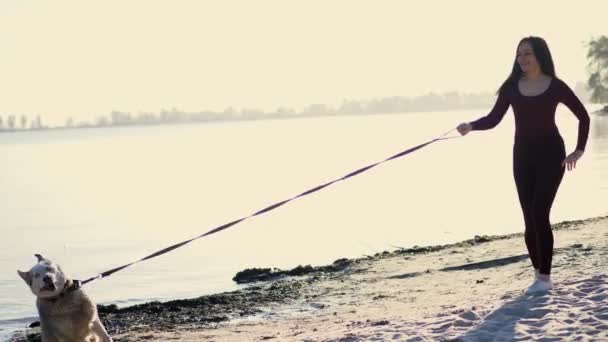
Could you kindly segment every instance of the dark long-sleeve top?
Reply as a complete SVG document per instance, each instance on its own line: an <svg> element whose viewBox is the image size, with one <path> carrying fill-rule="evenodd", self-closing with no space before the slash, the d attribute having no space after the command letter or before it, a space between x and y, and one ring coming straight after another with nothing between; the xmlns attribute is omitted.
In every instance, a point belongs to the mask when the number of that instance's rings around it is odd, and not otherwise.
<svg viewBox="0 0 608 342"><path fill-rule="evenodd" d="M557 106L560 102L567 106L570 110L579 120L577 145L576 149L584 151L588 138L590 118L586 109L568 85L559 79L553 77L547 91L535 96L526 96L522 95L516 84L504 87L499 93L496 103L488 115L471 122L473 130L487 130L495 127L502 119L510 106L512 106L515 120L515 139L527 137L546 137L560 135L555 122L555 115Z"/></svg>

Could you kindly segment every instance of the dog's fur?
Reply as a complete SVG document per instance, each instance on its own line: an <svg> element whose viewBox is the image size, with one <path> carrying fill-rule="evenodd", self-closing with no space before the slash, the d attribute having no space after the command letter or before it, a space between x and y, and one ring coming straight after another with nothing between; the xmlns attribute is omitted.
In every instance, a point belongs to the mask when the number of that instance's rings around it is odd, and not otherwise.
<svg viewBox="0 0 608 342"><path fill-rule="evenodd" d="M39 262L27 272L18 271L19 276L26 282L37 299L36 304L41 322L41 336L43 342L108 342L112 341L98 317L96 305L73 280L67 277L58 265L36 253Z"/></svg>

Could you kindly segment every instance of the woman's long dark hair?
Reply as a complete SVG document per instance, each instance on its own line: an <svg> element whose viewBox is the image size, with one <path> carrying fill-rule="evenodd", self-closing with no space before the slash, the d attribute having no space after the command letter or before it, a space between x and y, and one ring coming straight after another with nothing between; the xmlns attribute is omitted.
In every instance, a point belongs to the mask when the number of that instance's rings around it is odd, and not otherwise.
<svg viewBox="0 0 608 342"><path fill-rule="evenodd" d="M522 38L517 46L518 48L522 43L527 42L531 45L534 54L543 73L554 78L556 77L554 63L548 46L546 42L543 38L532 36ZM516 55L511 74L509 76L501 86L498 91L499 93L511 86L517 86L518 80L522 77L523 73L519 64L517 61L517 52Z"/></svg>

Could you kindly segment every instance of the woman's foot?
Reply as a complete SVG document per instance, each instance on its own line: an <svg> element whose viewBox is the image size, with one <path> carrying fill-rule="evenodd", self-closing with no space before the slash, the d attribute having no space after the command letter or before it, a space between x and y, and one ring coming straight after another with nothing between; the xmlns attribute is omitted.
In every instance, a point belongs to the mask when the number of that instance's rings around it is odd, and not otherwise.
<svg viewBox="0 0 608 342"><path fill-rule="evenodd" d="M536 294L546 292L552 289L553 285L549 275L537 273L535 281L532 284L525 292L525 294Z"/></svg>

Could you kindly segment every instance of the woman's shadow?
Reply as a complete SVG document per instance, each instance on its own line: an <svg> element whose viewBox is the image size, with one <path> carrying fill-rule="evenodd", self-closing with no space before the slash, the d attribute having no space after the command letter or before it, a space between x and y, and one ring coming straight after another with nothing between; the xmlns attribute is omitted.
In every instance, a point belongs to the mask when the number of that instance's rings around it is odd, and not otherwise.
<svg viewBox="0 0 608 342"><path fill-rule="evenodd" d="M515 340L516 330L516 326L520 323L526 325L526 332L534 334L536 329L538 333L542 333L542 327L545 323L539 320L545 315L553 311L546 306L550 298L550 294L536 295L525 295L523 294L506 302L500 307L485 317L482 323L469 330L461 336L453 340L456 341L487 341L496 339L509 341Z"/></svg>

